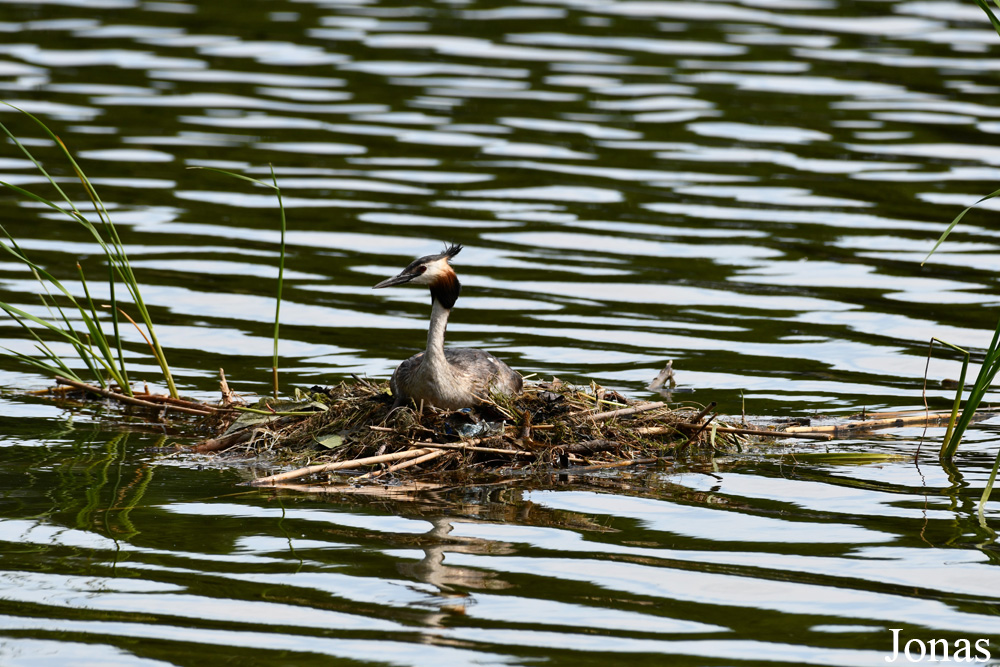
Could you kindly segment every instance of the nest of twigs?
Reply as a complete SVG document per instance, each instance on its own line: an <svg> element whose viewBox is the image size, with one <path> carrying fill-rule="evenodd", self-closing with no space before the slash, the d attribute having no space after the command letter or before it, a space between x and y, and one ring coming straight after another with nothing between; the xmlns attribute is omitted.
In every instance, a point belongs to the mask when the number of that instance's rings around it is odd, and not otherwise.
<svg viewBox="0 0 1000 667"><path fill-rule="evenodd" d="M193 428L216 436L189 447L172 448L173 452L202 454L217 453L294 469L249 481L251 485L400 497L433 489L484 485L479 472L498 474L511 481L530 471L579 473L612 468L655 464L687 450L742 450L744 445L779 438L817 440L850 437L877 429L944 422L955 415L950 411L911 411L854 415L854 421L830 420L817 425L801 419L772 421L770 427L727 424L713 412L715 403L703 406L636 401L593 384L583 389L554 380L529 385L518 397L495 396L472 409L449 411L413 406L393 410L388 383L376 384L356 377L354 382L296 392L295 400L262 400L250 407L232 393L222 375L222 402L211 404L145 392L125 395L116 387L100 387L57 376L57 386L29 393L50 396L65 402L94 402L119 407L118 418L133 426L137 420L164 433L191 433ZM286 483L298 479L310 481L309 485ZM987 409L976 415L983 418L994 413Z"/></svg>
<svg viewBox="0 0 1000 667"><path fill-rule="evenodd" d="M238 418L220 418L219 436L195 447L202 452L225 450L231 455L267 458L274 464L300 468L253 480L251 485L272 485L303 478L328 480L330 474L347 474L353 483L396 480L421 472L498 470L513 472L541 466L590 470L653 463L688 447L741 448L754 429L731 428L715 421L702 406L671 407L661 402L641 402L593 385L585 391L556 380L528 385L518 397L496 396L472 409L449 411L413 406L390 410L393 400L386 385L360 380L327 388L315 387L294 402L263 400L249 412L238 413Z"/></svg>
<svg viewBox="0 0 1000 667"><path fill-rule="evenodd" d="M152 416L148 418L161 424L184 417L183 424L200 415L199 427L215 436L181 451L200 454L215 453L295 469L251 480L250 485L292 487L315 491L409 485L410 491L429 486L421 475L435 476L440 482L448 472L462 477L462 484L475 483L477 471L512 476L537 470L579 472L654 464L689 449L740 450L752 439L785 436L789 433L727 424L713 412L715 404L670 406L662 402L637 401L593 384L582 389L557 381L528 384L519 397L494 396L474 408L452 412L417 406L394 409L388 383L376 384L360 378L332 387L314 387L306 392L296 390L295 400L264 399L249 407L229 390L223 375L221 403L215 405L145 393L130 396L59 377L59 387L46 391L68 396L67 392L94 396ZM326 486L287 485L287 481L300 479ZM829 435L801 434L796 437L828 439ZM340 478L340 485L326 485L334 475Z"/></svg>

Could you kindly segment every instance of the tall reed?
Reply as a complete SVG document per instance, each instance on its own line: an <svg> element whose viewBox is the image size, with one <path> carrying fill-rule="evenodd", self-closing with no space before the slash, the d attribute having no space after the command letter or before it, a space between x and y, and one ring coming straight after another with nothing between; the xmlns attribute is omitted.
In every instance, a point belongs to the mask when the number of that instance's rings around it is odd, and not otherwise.
<svg viewBox="0 0 1000 667"><path fill-rule="evenodd" d="M10 244L0 241L2 248L28 267L41 284L44 294L40 296L53 321L46 320L5 303L0 303L0 307L25 329L34 340L42 358L14 352L17 357L47 373L80 379L29 323L38 325L62 341L68 342L103 387L107 387L108 377L127 394L132 395L127 372L119 325L119 313L130 319L115 298L115 282L124 283L145 330L145 337L163 373L170 395L176 398L178 393L168 364L120 237L99 195L62 140L35 116L9 104L0 102L30 118L58 147L71 166L93 206L97 222L91 221L21 141L1 122L0 129L25 156L37 167L64 202L63 207L42 196L1 180L0 185L28 199L50 207L86 229L104 252L108 263L110 299L109 309L114 331L113 344L105 333L82 268L77 266L85 297L81 302L59 280L28 257L5 228L0 227ZM86 329L85 333L76 331L70 319L59 303L60 295L75 308ZM53 297L50 287L59 294Z"/></svg>
<svg viewBox="0 0 1000 667"><path fill-rule="evenodd" d="M204 167L189 167L193 169L199 169L218 173L252 183L273 190L276 194L280 215L280 246L279 269L276 294L276 301L273 334L272 387L274 397L277 398L279 393L278 365L280 311L282 300L283 280L286 250L286 218L281 191L278 186L273 166L270 167L272 180L271 184L240 174L216 168Z"/></svg>

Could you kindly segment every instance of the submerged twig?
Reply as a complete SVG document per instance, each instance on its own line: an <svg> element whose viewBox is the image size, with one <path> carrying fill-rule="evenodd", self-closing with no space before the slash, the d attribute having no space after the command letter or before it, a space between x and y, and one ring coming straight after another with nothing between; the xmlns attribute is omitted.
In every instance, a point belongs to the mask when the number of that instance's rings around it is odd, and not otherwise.
<svg viewBox="0 0 1000 667"><path fill-rule="evenodd" d="M800 426L790 427L781 433L786 434L825 433L835 434L846 431L857 431L896 427L950 419L951 411L940 413L932 413L928 415L922 413L917 415L902 415L892 418L865 420L840 424L832 424L817 426Z"/></svg>
<svg viewBox="0 0 1000 667"><path fill-rule="evenodd" d="M254 433L252 429L245 429L224 435L218 438L210 439L190 447L186 451L190 453L204 454L221 451L250 440Z"/></svg>
<svg viewBox="0 0 1000 667"><path fill-rule="evenodd" d="M655 463L659 461L659 458L649 457L647 458L633 459L603 464L597 464L570 469L566 472L573 473L587 472L604 469L627 467L637 465L642 465Z"/></svg>

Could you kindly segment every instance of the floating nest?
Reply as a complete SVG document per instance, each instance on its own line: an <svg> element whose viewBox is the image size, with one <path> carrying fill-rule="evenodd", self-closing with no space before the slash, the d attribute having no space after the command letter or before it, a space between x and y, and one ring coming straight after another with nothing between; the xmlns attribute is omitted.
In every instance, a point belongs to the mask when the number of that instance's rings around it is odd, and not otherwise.
<svg viewBox="0 0 1000 667"><path fill-rule="evenodd" d="M99 400L126 410L121 421L145 421L176 435L211 434L210 438L191 446L177 446L168 451L185 454L212 454L231 459L254 460L286 471L250 480L249 485L386 496L411 494L430 489L511 482L534 472L580 473L633 466L653 466L690 450L738 452L780 438L824 440L855 435L877 429L921 423L939 423L950 417L947 411L855 415L856 421L803 425L801 420L755 427L717 416L714 405L668 405L662 402L637 401L594 384L582 389L556 380L528 384L519 397L496 396L472 409L449 411L411 406L392 410L393 399L387 383L375 383L360 378L334 386L297 390L294 400L263 399L250 407L230 391L223 375L221 402L214 404L172 398L147 391L133 396L60 377L56 387L35 394L57 395L60 400Z"/></svg>
<svg viewBox="0 0 1000 667"><path fill-rule="evenodd" d="M330 481L331 475L355 485L413 480L420 474L499 472L515 475L542 467L585 471L656 463L688 448L711 448L728 451L739 450L753 438L779 435L775 432L728 426L709 414L713 406L669 406L662 402L636 401L594 385L584 390L556 380L529 384L519 397L496 396L472 409L448 411L413 406L390 410L393 400L387 385L358 379L332 387L314 387L293 401L262 400L256 405L241 411L219 410L212 418L220 435L190 449L201 453L225 451L227 456L254 457L278 466L298 468L250 481L255 486L286 486L290 480Z"/></svg>

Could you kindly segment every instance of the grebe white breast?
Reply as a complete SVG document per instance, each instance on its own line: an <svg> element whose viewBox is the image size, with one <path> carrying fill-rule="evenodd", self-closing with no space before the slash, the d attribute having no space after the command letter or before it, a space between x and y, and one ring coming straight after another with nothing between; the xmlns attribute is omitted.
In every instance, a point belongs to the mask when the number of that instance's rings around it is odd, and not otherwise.
<svg viewBox="0 0 1000 667"><path fill-rule="evenodd" d="M521 392L523 385L522 377L505 363L489 353L478 349L444 347L446 327L450 313L460 293L461 285L448 261L461 251L462 245L450 245L440 254L421 257L411 263L397 275L375 285L373 289L407 284L428 286L432 299L432 306L426 349L402 362L391 376L391 387L397 407L412 399L417 403L453 410L473 406L489 396L491 392L516 395Z"/></svg>

